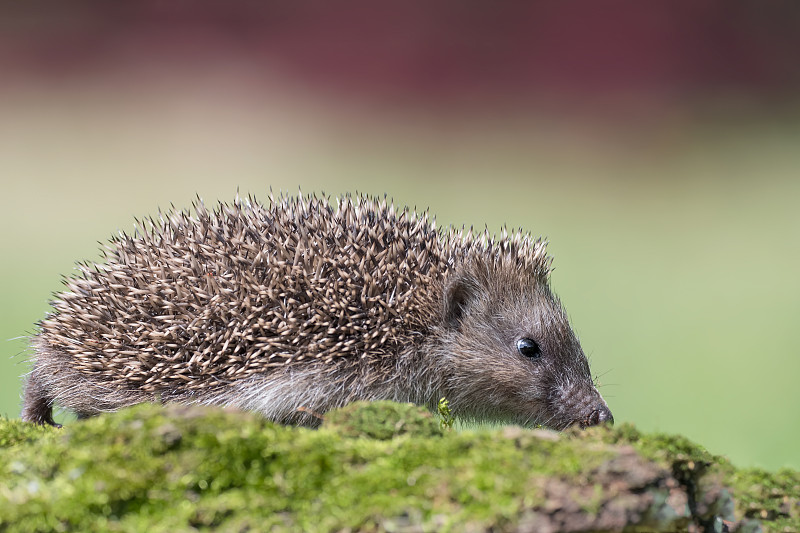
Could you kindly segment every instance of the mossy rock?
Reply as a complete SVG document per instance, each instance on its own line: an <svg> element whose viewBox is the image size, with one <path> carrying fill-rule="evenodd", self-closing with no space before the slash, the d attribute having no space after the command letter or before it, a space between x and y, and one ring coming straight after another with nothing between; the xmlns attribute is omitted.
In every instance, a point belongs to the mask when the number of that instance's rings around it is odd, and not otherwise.
<svg viewBox="0 0 800 533"><path fill-rule="evenodd" d="M609 432L593 429L583 432L573 432L575 438L594 439L598 436L606 442L614 444L631 444L643 456L665 466L693 495L697 514L711 515L723 500L730 499L725 505L741 520L760 520L765 530L790 533L800 531L800 472L786 468L771 472L756 468L737 468L725 457L713 455L699 445L682 436L660 433L644 434L630 424L622 424ZM716 500L716 504L710 502Z"/></svg>
<svg viewBox="0 0 800 533"><path fill-rule="evenodd" d="M797 473L742 472L685 439L640 434L631 426L560 433L511 427L489 430L441 431L432 415L413 406L382 403L353 406L327 414L320 430L280 426L248 413L212 408L144 405L68 425L61 430L36 428L18 421L0 421L0 498L0 531L413 531L682 531L689 527L721 532L724 520L732 520L731 497L747 502L744 510L738 500L734 518L761 517L768 531L797 531ZM759 530L756 522L731 523L740 532ZM692 464L700 465L692 476L680 474Z"/></svg>

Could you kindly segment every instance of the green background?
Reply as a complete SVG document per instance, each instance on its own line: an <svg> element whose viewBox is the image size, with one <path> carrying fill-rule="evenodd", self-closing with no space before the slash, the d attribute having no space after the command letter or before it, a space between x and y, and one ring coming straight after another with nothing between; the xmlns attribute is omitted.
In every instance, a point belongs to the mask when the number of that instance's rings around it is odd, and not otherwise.
<svg viewBox="0 0 800 533"><path fill-rule="evenodd" d="M48 300L78 260L98 258L99 244L118 231L131 231L134 217L156 214L159 207L188 207L197 193L209 204L250 192L264 199L269 190L339 193L353 191L392 196L397 203L430 208L440 225L520 227L548 238L554 262L553 286L564 302L617 421L633 421L643 429L682 433L742 466L800 467L799 377L800 255L800 123L794 114L769 115L758 110L708 111L702 103L676 112L618 119L563 120L537 110L480 115L353 109L309 98L290 87L257 93L196 75L184 75L182 86L154 83L146 92L123 84L52 90L39 86L6 91L0 105L0 223L2 239L0 330L0 414L18 417L21 378L26 370L26 337L48 310Z"/></svg>

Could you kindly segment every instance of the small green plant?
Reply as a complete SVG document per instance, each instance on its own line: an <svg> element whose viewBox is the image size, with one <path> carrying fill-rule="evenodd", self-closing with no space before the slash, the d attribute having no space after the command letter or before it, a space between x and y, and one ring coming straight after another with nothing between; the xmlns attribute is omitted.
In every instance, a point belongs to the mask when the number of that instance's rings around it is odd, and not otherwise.
<svg viewBox="0 0 800 533"><path fill-rule="evenodd" d="M439 400L437 409L440 417L440 426L443 430L446 429L452 429L455 422L455 418L451 411L449 406L449 402L444 396Z"/></svg>

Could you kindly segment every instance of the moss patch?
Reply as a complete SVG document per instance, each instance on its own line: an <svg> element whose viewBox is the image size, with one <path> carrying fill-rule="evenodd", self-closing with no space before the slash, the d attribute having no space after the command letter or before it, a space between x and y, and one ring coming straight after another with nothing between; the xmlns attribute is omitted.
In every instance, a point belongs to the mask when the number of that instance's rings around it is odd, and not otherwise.
<svg viewBox="0 0 800 533"><path fill-rule="evenodd" d="M0 418L0 450L6 448L20 444L29 443L56 432L56 428L39 426L24 422L18 419L14 419Z"/></svg>
<svg viewBox="0 0 800 533"><path fill-rule="evenodd" d="M408 434L421 438L436 437L443 434L439 421L432 416L429 412L409 403L404 404L385 401L376 402L354 402L340 409L328 413L324 418L324 427L347 437L356 437L361 436L381 440L387 440L401 435Z"/></svg>
<svg viewBox="0 0 800 533"><path fill-rule="evenodd" d="M38 428L16 421L0 421L0 498L0 531L104 530L109 531L181 531L217 529L241 531L394 531L406 529L433 531L547 529L580 531L619 530L630 525L642 531L670 531L696 520L680 480L670 472L678 457L712 465L696 477L698 487L715 478L706 474L718 470L733 482L733 494L742 491L744 506L770 504L779 524L798 525L796 513L780 514L787 503L776 500L774 491L798 490L796 472L761 478L751 472L724 471L725 462L684 440L642 436L629 427L562 434L516 428L442 433L435 418L414 406L382 403L353 406L327 414L320 430L279 426L247 413L208 408L144 405L72 424L60 430ZM711 481L704 491L709 520L721 520L726 500L719 485ZM736 516L761 516L755 508L738 512ZM655 462L642 458L652 452Z"/></svg>

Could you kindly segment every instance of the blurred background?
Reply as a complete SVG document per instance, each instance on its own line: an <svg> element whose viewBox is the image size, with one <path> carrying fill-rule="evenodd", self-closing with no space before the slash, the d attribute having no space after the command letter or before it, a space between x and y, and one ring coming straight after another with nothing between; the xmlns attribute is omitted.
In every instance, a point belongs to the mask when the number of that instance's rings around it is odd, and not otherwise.
<svg viewBox="0 0 800 533"><path fill-rule="evenodd" d="M682 433L742 466L800 467L800 337L797 332L800 309L800 4L727 2L511 3L477 2L198 2L144 0L133 3L12 1L0 4L0 250L0 415L17 417L28 338L77 260L99 259L99 242L133 228L133 219L170 207L187 208L198 194L208 205L250 193L265 199L269 191L388 194L401 204L431 209L440 225L518 226L549 239L555 267L551 283L563 300L617 420L635 422L641 429Z"/></svg>

